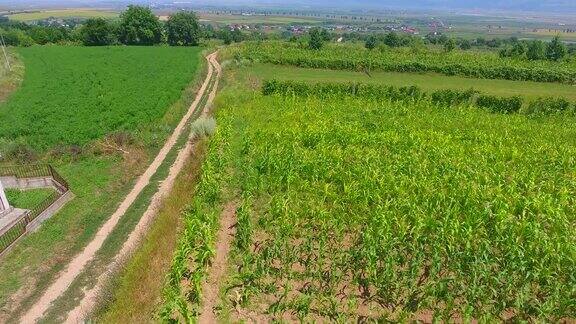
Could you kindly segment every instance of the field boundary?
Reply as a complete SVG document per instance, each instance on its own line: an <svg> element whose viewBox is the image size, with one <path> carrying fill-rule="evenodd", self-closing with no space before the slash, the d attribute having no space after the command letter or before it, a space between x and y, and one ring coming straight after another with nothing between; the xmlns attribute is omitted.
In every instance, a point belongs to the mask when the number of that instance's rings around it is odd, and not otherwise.
<svg viewBox="0 0 576 324"><path fill-rule="evenodd" d="M158 154L154 160L147 169L138 179L133 188L109 219L101 227L96 234L94 238L68 265L58 276L56 280L49 287L40 298L26 313L20 320L24 322L33 322L41 318L54 300L64 293L86 266L90 260L92 260L120 219L134 202L142 191L148 184L151 178L159 167L164 161L180 137L187 123L199 104L207 89L213 74L213 67L210 63L208 66L208 73L194 101ZM210 57L217 53L213 53L206 58L211 64Z"/></svg>

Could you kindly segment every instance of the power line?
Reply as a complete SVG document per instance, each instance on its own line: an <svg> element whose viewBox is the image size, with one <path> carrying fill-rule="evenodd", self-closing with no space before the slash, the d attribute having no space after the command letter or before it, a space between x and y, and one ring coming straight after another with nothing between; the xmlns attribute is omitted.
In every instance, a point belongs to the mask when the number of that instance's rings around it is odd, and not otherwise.
<svg viewBox="0 0 576 324"><path fill-rule="evenodd" d="M12 72L11 67L6 50L6 46L4 38L2 34L0 34L0 42L4 56L5 60L5 64L9 72Z"/></svg>

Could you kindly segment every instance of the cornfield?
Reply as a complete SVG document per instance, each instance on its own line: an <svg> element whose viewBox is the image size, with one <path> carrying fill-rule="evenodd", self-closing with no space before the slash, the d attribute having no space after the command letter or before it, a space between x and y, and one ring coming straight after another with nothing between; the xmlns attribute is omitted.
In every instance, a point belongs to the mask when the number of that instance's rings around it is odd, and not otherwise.
<svg viewBox="0 0 576 324"><path fill-rule="evenodd" d="M176 253L166 289L163 318L194 320L201 298L200 284L210 261L218 216L224 204L231 199L239 200L237 235L231 261L230 275L222 284L222 313L242 321L242 314L261 314L271 320L335 321L370 320L406 321L416 319L470 320L555 321L576 317L576 161L576 118L568 116L534 119L518 114L496 114L459 105L445 109L430 102L335 96L263 95L245 90L231 89L220 95L217 117L219 125L211 143L194 203L186 213L187 227Z"/></svg>
<svg viewBox="0 0 576 324"><path fill-rule="evenodd" d="M318 51L311 51L294 43L274 41L262 43L254 42L248 42L230 49L228 55L238 60L247 59L260 62L309 68L322 68L340 70L369 71L420 72L433 72L445 75L457 75L475 78L546 82L556 82L572 84L576 84L576 65L572 62L529 61L520 59L499 57L496 53L482 52L457 52L449 53L433 51L415 52L408 48L391 49L384 51L370 51L358 46L342 45L329 45Z"/></svg>

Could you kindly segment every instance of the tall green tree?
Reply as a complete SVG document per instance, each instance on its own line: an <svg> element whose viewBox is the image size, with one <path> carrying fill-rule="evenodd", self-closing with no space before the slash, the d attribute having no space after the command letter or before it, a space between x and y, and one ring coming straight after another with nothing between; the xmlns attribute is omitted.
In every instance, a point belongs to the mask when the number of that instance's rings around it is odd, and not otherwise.
<svg viewBox="0 0 576 324"><path fill-rule="evenodd" d="M568 51L566 45L564 44L560 41L560 37L558 35L553 38L553 40L547 45L546 55L548 59L554 61L558 61L560 60L566 56Z"/></svg>
<svg viewBox="0 0 576 324"><path fill-rule="evenodd" d="M449 52L453 51L456 47L456 42L453 38L449 38L444 44L444 50L445 52Z"/></svg>
<svg viewBox="0 0 576 324"><path fill-rule="evenodd" d="M82 27L80 32L82 41L84 45L89 46L99 46L110 45L114 43L116 39L115 30L114 26L109 22L102 18L92 18L88 19Z"/></svg>
<svg viewBox="0 0 576 324"><path fill-rule="evenodd" d="M459 45L460 49L464 50L468 50L472 48L472 45L470 41L466 39L462 39Z"/></svg>
<svg viewBox="0 0 576 324"><path fill-rule="evenodd" d="M235 28L231 33L232 40L236 43L242 42L244 39L244 35L240 29L239 28Z"/></svg>
<svg viewBox="0 0 576 324"><path fill-rule="evenodd" d="M119 32L119 38L122 43L129 45L152 45L160 43L162 40L162 26L158 18L152 12L149 8L141 6L131 5L121 15L121 20L118 32Z"/></svg>
<svg viewBox="0 0 576 324"><path fill-rule="evenodd" d="M527 58L531 60L542 60L546 58L546 48L545 43L539 40L536 40L529 43L528 46L526 54Z"/></svg>
<svg viewBox="0 0 576 324"><path fill-rule="evenodd" d="M401 46L401 41L399 36L394 32L389 32L384 38L384 44L385 44L391 47L397 47Z"/></svg>
<svg viewBox="0 0 576 324"><path fill-rule="evenodd" d="M185 11L181 11L170 16L166 24L167 39L169 44L173 46L196 46L199 44L201 36L201 31L197 16L194 12Z"/></svg>
<svg viewBox="0 0 576 324"><path fill-rule="evenodd" d="M365 47L370 50L376 48L378 41L376 36L372 35L368 37L365 43Z"/></svg>
<svg viewBox="0 0 576 324"><path fill-rule="evenodd" d="M320 50L323 46L324 42L321 30L318 28L314 28L310 30L309 35L309 40L308 47L311 49L316 50Z"/></svg>

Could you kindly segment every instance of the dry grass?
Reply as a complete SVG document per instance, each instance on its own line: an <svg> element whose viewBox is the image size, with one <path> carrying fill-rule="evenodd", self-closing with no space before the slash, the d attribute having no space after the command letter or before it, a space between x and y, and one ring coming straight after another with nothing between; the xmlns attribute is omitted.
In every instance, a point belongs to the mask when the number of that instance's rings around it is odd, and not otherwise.
<svg viewBox="0 0 576 324"><path fill-rule="evenodd" d="M4 57L2 53L0 53L0 103L6 100L13 91L16 90L22 81L24 74L24 66L21 60L17 54L10 49L6 49L11 68L11 70L8 70Z"/></svg>
<svg viewBox="0 0 576 324"><path fill-rule="evenodd" d="M142 245L123 271L117 282L117 289L113 292L109 292L113 298L113 303L100 310L98 315L100 321L108 323L142 323L153 322L156 309L161 300L162 288L172 257L182 223L181 213L184 208L192 199L206 145L204 141L200 141L195 148L192 156L176 181L174 188L166 200L156 220L152 226Z"/></svg>

